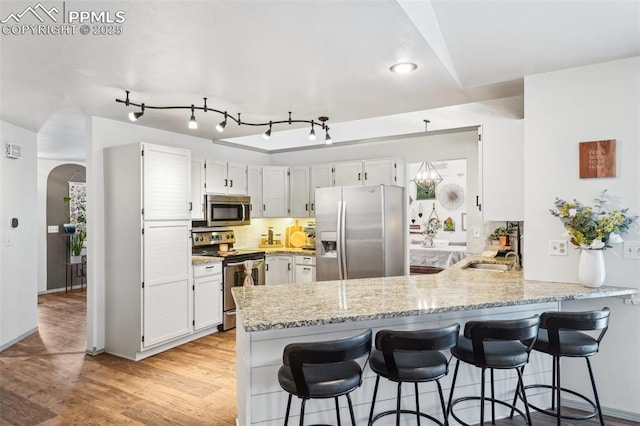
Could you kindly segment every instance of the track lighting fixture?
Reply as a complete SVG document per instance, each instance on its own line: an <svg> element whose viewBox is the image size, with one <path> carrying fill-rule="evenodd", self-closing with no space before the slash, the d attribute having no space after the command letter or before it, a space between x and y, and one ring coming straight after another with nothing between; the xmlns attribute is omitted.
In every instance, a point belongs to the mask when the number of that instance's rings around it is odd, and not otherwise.
<svg viewBox="0 0 640 426"><path fill-rule="evenodd" d="M271 136L272 124L271 120L269 123L269 129L263 134L263 138L266 140L269 140Z"/></svg>
<svg viewBox="0 0 640 426"><path fill-rule="evenodd" d="M224 116L224 120L218 124L216 126L216 130L219 132L223 132L226 126L227 122L227 113L225 110Z"/></svg>
<svg viewBox="0 0 640 426"><path fill-rule="evenodd" d="M198 124L195 117L195 110L208 111L217 113L224 116L224 120L216 125L217 132L223 132L227 124L228 119L235 121L238 125L259 126L268 126L268 129L264 132L263 136L265 140L269 140L271 136L272 128L274 124L283 124L304 123L311 124L311 130L308 138L312 141L316 141L316 135L314 126L318 125L321 129L325 131L325 143L330 144L332 141L329 132L329 128L326 123L329 118L325 116L318 117L317 121L311 120L292 119L291 112L286 120L269 121L264 123L248 122L241 120L241 114L237 112L237 117L228 114L227 111L221 111L207 106L207 98L203 98L204 101L203 106L196 106L192 104L189 106L151 106L144 103L135 103L130 101L129 97L130 91L125 91L126 95L126 99L114 99L118 103L123 103L127 106L132 106L141 108L140 112L130 112L129 115L130 120L135 121L142 117L145 113L145 109L191 109L191 116L188 125L188 129L198 129Z"/></svg>
<svg viewBox="0 0 640 426"><path fill-rule="evenodd" d="M314 124L312 122L311 129L309 136L309 140L314 141L316 140L316 136L314 128Z"/></svg>
<svg viewBox="0 0 640 426"><path fill-rule="evenodd" d="M191 105L191 115L190 119L188 123L188 128L191 129L197 129L198 127L197 121L196 121L194 113L194 105Z"/></svg>
<svg viewBox="0 0 640 426"><path fill-rule="evenodd" d="M132 121L136 121L145 114L144 113L145 106L143 102L141 105L141 111L139 112L133 112L133 111L129 113L129 119Z"/></svg>

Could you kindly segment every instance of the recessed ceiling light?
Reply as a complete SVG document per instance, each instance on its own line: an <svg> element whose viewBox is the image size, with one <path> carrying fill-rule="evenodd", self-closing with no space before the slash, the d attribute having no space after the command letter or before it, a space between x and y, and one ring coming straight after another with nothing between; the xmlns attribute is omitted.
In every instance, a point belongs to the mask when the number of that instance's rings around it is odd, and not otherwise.
<svg viewBox="0 0 640 426"><path fill-rule="evenodd" d="M395 64L390 67L390 71L394 72L395 73L402 74L409 73L413 71L417 68L417 64L410 62L401 62Z"/></svg>

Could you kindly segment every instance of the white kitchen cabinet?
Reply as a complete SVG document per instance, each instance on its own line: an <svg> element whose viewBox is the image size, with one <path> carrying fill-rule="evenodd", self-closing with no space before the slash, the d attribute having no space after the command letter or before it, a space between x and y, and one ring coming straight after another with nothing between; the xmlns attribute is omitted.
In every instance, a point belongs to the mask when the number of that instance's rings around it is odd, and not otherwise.
<svg viewBox="0 0 640 426"><path fill-rule="evenodd" d="M242 195L247 193L246 183L246 179L247 166L223 162L211 161L207 160L205 166L205 185L206 193L216 194Z"/></svg>
<svg viewBox="0 0 640 426"><path fill-rule="evenodd" d="M191 200L190 198L191 216L191 220L205 220L205 203L204 199L205 189L205 175L204 160L192 160L191 165Z"/></svg>
<svg viewBox="0 0 640 426"><path fill-rule="evenodd" d="M223 292L222 279L222 262L205 264L193 266L193 301L194 305L193 324L194 331L209 327L216 326L222 323L223 302L222 297Z"/></svg>
<svg viewBox="0 0 640 426"><path fill-rule="evenodd" d="M310 165L310 189L309 198L311 211L310 216L315 217L315 192L316 188L329 187L333 186L333 165L329 163L325 164Z"/></svg>
<svg viewBox="0 0 640 426"><path fill-rule="evenodd" d="M482 124L480 145L481 171L481 193L478 200L483 220L488 221L524 221L524 200L522 188L524 187L524 120L497 120Z"/></svg>
<svg viewBox="0 0 640 426"><path fill-rule="evenodd" d="M394 159L377 159L373 160L367 160L363 161L364 178L362 183L365 185L377 185L381 184L388 185L397 185L397 161Z"/></svg>
<svg viewBox="0 0 640 426"><path fill-rule="evenodd" d="M308 166L293 166L289 168L289 181L290 203L290 215L293 217L307 217L311 214L310 197L310 175Z"/></svg>
<svg viewBox="0 0 640 426"><path fill-rule="evenodd" d="M310 256L294 255L294 277L293 282L298 283L307 283L316 281L316 273L315 256Z"/></svg>
<svg viewBox="0 0 640 426"><path fill-rule="evenodd" d="M247 193L250 197L251 203L251 218L257 218L262 217L263 200L262 191L263 193L262 170L262 166L248 166L247 171Z"/></svg>
<svg viewBox="0 0 640 426"><path fill-rule="evenodd" d="M290 255L267 255L265 263L266 264L265 271L266 275L265 280L266 285L283 284L287 284L293 282L293 257Z"/></svg>
<svg viewBox="0 0 640 426"><path fill-rule="evenodd" d="M345 186L362 185L363 169L363 165L362 161L350 161L344 162L334 163L333 169L333 186Z"/></svg>
<svg viewBox="0 0 640 426"><path fill-rule="evenodd" d="M384 158L382 159L377 159L357 161L338 162L333 164L333 186L373 185L385 184L386 185L398 185L397 174L397 159L391 158Z"/></svg>
<svg viewBox="0 0 640 426"><path fill-rule="evenodd" d="M140 143L113 147L105 149L105 208L104 215L105 237L105 344L107 352L127 358L137 360L162 351L194 338L192 327L193 309L190 230L192 217L189 209L191 170L191 156L189 150Z"/></svg>
<svg viewBox="0 0 640 426"><path fill-rule="evenodd" d="M262 170L263 190L262 194L263 200L263 206L262 217L289 217L289 208L288 203L289 199L288 192L288 186L289 180L288 172L289 168L280 166L264 166Z"/></svg>

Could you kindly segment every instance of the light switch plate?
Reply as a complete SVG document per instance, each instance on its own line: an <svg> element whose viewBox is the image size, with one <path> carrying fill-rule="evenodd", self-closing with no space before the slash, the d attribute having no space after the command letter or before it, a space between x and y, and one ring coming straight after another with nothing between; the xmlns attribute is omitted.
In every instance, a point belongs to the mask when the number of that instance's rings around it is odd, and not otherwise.
<svg viewBox="0 0 640 426"><path fill-rule="evenodd" d="M55 225L52 225L48 226L48 233L59 233L59 226Z"/></svg>
<svg viewBox="0 0 640 426"><path fill-rule="evenodd" d="M568 245L567 240L549 240L548 250L548 254L554 256L568 256Z"/></svg>
<svg viewBox="0 0 640 426"><path fill-rule="evenodd" d="M640 260L640 241L624 241L623 246L623 258L626 259L636 260Z"/></svg>

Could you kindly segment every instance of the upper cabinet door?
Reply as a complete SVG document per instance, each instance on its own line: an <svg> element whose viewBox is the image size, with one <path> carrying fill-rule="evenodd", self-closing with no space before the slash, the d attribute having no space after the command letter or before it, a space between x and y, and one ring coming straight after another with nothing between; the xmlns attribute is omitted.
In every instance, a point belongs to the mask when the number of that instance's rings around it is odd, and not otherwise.
<svg viewBox="0 0 640 426"><path fill-rule="evenodd" d="M262 217L263 199L262 166L248 166L247 171L247 192L250 197L251 203L251 217L253 218Z"/></svg>
<svg viewBox="0 0 640 426"><path fill-rule="evenodd" d="M334 186L344 186L363 185L363 165L361 161L352 161L350 162L340 162L334 164L334 172L333 176L334 180Z"/></svg>
<svg viewBox="0 0 640 426"><path fill-rule="evenodd" d="M206 161L205 170L205 185L206 193L221 194L226 194L228 185L227 172L227 164L223 162Z"/></svg>
<svg viewBox="0 0 640 426"><path fill-rule="evenodd" d="M263 167L263 217L289 217L288 200L288 167L272 166L267 167Z"/></svg>
<svg viewBox="0 0 640 426"><path fill-rule="evenodd" d="M315 192L316 188L327 187L333 186L333 168L332 164L319 164L310 166L310 191L309 198L310 202L311 216L315 216Z"/></svg>
<svg viewBox="0 0 640 426"><path fill-rule="evenodd" d="M189 150L146 144L142 144L143 174L143 198L144 220L191 220L191 215L189 209L191 170L191 154ZM136 181L131 185L139 185Z"/></svg>
<svg viewBox="0 0 640 426"><path fill-rule="evenodd" d="M309 183L309 166L294 166L289 168L290 202L291 216L296 217L308 217L310 214Z"/></svg>
<svg viewBox="0 0 640 426"><path fill-rule="evenodd" d="M247 195L247 165L241 165L228 163L227 167L227 177L228 181L227 192L228 194L241 195Z"/></svg>
<svg viewBox="0 0 640 426"><path fill-rule="evenodd" d="M481 167L482 189L481 194L482 216L485 221L515 221L524 220L524 198L522 189L524 185L524 174L523 170L524 158L524 120L501 120L484 123L482 127L481 158L482 163Z"/></svg>
<svg viewBox="0 0 640 426"><path fill-rule="evenodd" d="M204 160L193 160L191 163L191 220L205 220L204 209L204 192L205 175Z"/></svg>
<svg viewBox="0 0 640 426"><path fill-rule="evenodd" d="M381 184L388 185L397 185L396 172L396 163L395 159L380 159L378 160L368 160L364 161L364 185L377 185Z"/></svg>

